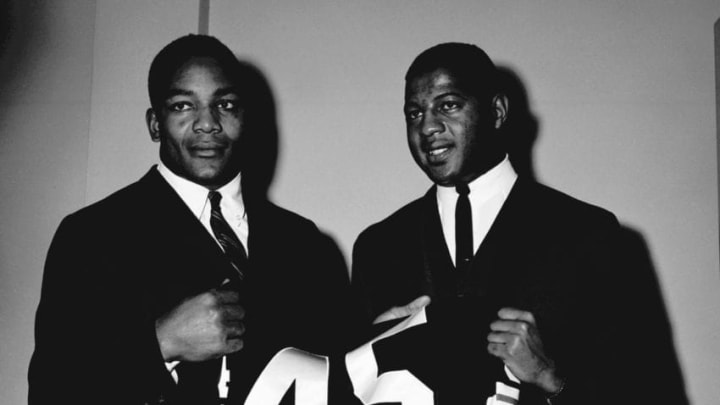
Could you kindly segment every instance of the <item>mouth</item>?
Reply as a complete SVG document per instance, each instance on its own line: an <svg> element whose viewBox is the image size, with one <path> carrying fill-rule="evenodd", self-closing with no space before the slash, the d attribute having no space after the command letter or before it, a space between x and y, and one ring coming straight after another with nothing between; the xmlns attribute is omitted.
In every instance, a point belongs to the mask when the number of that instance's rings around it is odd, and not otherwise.
<svg viewBox="0 0 720 405"><path fill-rule="evenodd" d="M442 163L447 159L450 152L450 146L435 146L433 147L424 148L425 153L427 157L428 162L432 164L438 164Z"/></svg>
<svg viewBox="0 0 720 405"><path fill-rule="evenodd" d="M218 156L222 154L225 148L221 145L217 144L206 144L202 145L197 145L190 148L190 152L197 157L206 158L213 158Z"/></svg>

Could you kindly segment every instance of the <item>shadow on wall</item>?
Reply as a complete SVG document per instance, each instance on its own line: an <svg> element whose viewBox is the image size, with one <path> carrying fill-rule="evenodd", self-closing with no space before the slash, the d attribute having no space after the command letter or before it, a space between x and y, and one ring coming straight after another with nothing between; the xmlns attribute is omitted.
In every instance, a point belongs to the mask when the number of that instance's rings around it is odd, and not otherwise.
<svg viewBox="0 0 720 405"><path fill-rule="evenodd" d="M607 305L602 305L609 313L607 318L615 320L619 333L616 341L608 342L613 352L620 353L619 358L626 359L626 364L617 364L617 373L608 377L607 389L623 386L633 386L633 393L618 392L618 396L634 399L626 401L619 399L617 403L635 403L688 405L688 401L684 384L684 380L676 354L672 330L654 265L647 245L641 233L622 224L619 242L621 268L608 270L608 280L597 284L608 290L599 292L599 296L607 298ZM512 163L519 176L538 180L534 170L533 147L539 135L539 122L530 109L527 92L520 77L509 67L499 66L501 85L510 101L509 116L503 129Z"/></svg>
<svg viewBox="0 0 720 405"><path fill-rule="evenodd" d="M689 403L686 394L683 377L675 350L672 327L669 321L656 272L646 242L639 232L623 225L620 242L623 264L622 273L617 275L616 289L607 293L608 299L617 300L614 306L621 334L614 343L614 348L621 353L620 358L627 359L627 364L617 366L629 369L629 373L638 392L636 396L643 400L637 403L672 404L686 405Z"/></svg>
<svg viewBox="0 0 720 405"><path fill-rule="evenodd" d="M42 49L43 39L48 35L46 8L41 1L0 0L0 79L0 105L5 105L12 101L16 95L23 90L22 73L27 71L29 66L37 55L37 50ZM0 108L0 122L4 122L4 116L7 112L8 108Z"/></svg>
<svg viewBox="0 0 720 405"><path fill-rule="evenodd" d="M508 117L502 128L502 134L506 140L511 162L518 175L529 179L536 180L536 175L534 171L533 148L539 132L539 122L530 109L527 93L525 87L517 74L508 67L498 66L500 85L509 100L509 110Z"/></svg>
<svg viewBox="0 0 720 405"><path fill-rule="evenodd" d="M269 201L269 191L275 176L279 154L279 141L280 135L277 122L277 108L271 87L266 77L257 66L250 62L241 59L242 77L244 78L243 98L247 101L244 116L244 129L242 141L242 187L248 209L251 209L253 201ZM327 232L322 232L334 257L328 259L345 269L347 274L347 263L336 241Z"/></svg>
<svg viewBox="0 0 720 405"><path fill-rule="evenodd" d="M277 122L276 104L270 85L265 76L255 65L247 61L241 60L242 71L240 77L244 79L242 93L245 101L244 124L242 143L242 180L243 194L257 199L266 200L275 175L279 153L279 132Z"/></svg>

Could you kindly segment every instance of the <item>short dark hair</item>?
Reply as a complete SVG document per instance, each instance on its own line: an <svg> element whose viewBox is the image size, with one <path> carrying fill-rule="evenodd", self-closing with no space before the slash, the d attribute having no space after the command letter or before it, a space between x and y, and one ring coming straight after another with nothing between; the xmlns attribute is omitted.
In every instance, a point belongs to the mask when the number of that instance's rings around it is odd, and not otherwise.
<svg viewBox="0 0 720 405"><path fill-rule="evenodd" d="M209 35L188 34L173 41L167 45L156 55L151 64L148 79L148 90L151 104L153 109L158 112L177 70L191 59L206 57L216 60L230 80L236 85L240 86L240 77L241 67L240 63L232 51L218 39Z"/></svg>
<svg viewBox="0 0 720 405"><path fill-rule="evenodd" d="M413 79L421 75L434 72L439 69L446 69L472 94L479 99L491 98L500 91L496 66L487 54L480 48L472 44L452 42L438 44L425 50L416 57L410 66L405 76L406 86Z"/></svg>

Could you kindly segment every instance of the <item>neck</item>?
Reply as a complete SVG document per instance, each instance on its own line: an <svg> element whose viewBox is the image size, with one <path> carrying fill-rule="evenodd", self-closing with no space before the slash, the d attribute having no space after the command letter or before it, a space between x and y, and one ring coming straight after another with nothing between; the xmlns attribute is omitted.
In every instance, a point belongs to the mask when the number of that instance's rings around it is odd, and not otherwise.
<svg viewBox="0 0 720 405"><path fill-rule="evenodd" d="M460 176L457 181L455 181L453 185L463 183L467 184L471 182L485 174L489 171L494 168L498 165L505 159L506 153L504 152L500 152L493 154L490 158L486 157L482 159L483 164L479 165L471 172L463 176Z"/></svg>

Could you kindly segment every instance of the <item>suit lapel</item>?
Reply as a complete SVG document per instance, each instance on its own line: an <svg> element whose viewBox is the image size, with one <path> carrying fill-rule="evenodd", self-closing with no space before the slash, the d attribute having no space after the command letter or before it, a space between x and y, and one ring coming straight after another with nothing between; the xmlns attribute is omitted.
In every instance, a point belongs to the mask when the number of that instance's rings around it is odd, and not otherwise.
<svg viewBox="0 0 720 405"><path fill-rule="evenodd" d="M224 257L221 249L203 226L172 188L153 167L139 182L141 192L146 206L143 210L145 217L142 221L148 224L147 228L151 234L148 238L151 244L152 256L158 260L159 284L170 286L166 289L170 295L179 294L178 299L221 285L230 263Z"/></svg>
<svg viewBox="0 0 720 405"><path fill-rule="evenodd" d="M508 305L522 306L521 291L526 269L524 264L532 253L527 249L528 245L526 241L527 234L526 229L531 227L532 218L528 218L528 205L531 201L528 195L528 183L518 179L485 238L479 247L473 259L473 268L469 283L478 294L484 296L490 296L503 301Z"/></svg>
<svg viewBox="0 0 720 405"><path fill-rule="evenodd" d="M273 226L272 219L272 215L268 214L269 204L258 201L247 202L248 198L245 198L248 218L248 226L250 231L248 237L248 254L250 270L246 273L246 281L256 280L264 275L259 273L261 267L258 263L264 263L267 249L270 248L274 249L277 245L273 240L281 230Z"/></svg>
<svg viewBox="0 0 720 405"><path fill-rule="evenodd" d="M439 215L436 194L436 188L434 185L425 195L422 200L421 211L422 222L421 237L421 251L423 255L423 262L425 285L432 296L454 296L456 292L455 270L445 240Z"/></svg>

